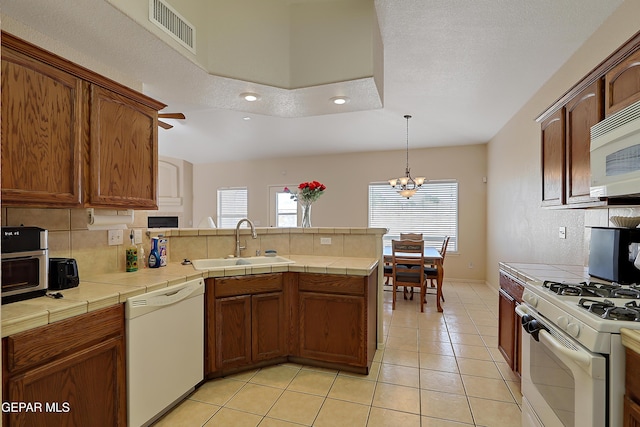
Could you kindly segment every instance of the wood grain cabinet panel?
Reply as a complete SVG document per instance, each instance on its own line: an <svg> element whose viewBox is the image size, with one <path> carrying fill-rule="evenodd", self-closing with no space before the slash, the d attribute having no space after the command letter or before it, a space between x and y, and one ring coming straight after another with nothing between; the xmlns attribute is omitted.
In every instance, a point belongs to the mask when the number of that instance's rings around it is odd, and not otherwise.
<svg viewBox="0 0 640 427"><path fill-rule="evenodd" d="M4 46L2 50L2 80L1 101L2 201L4 205L18 205L76 207L81 205L81 165L84 105L82 80Z"/></svg>
<svg viewBox="0 0 640 427"><path fill-rule="evenodd" d="M56 207L86 207L140 209L157 209L157 175L158 171L157 138L157 111L166 105L9 34L2 32L1 124L2 150L1 181L3 205L11 206Z"/></svg>
<svg viewBox="0 0 640 427"><path fill-rule="evenodd" d="M121 304L7 337L3 341L3 401L16 402L38 402L42 404L42 411L3 413L3 426L126 426L127 417L126 398L126 388L124 311ZM72 337L82 337L76 341Z"/></svg>
<svg viewBox="0 0 640 427"><path fill-rule="evenodd" d="M216 333L208 333L207 354L207 374L236 368L286 356L287 352L287 344L288 322L286 318L285 295L283 288L283 273L225 277L208 279L207 294L207 329ZM214 318L216 325L211 325Z"/></svg>
<svg viewBox="0 0 640 427"><path fill-rule="evenodd" d="M591 139L590 128L604 119L603 102L603 87L602 80L598 79L572 99L566 106L566 135L567 165L566 204L592 202L599 199L590 197L590 145Z"/></svg>
<svg viewBox="0 0 640 427"><path fill-rule="evenodd" d="M299 300L300 356L307 358L329 362L349 364L359 366L366 366L366 345L365 302L362 297L347 295L326 294L310 292L299 292Z"/></svg>
<svg viewBox="0 0 640 427"><path fill-rule="evenodd" d="M625 387L624 410L624 427L640 427L640 355L627 347L625 351L626 358L625 363Z"/></svg>
<svg viewBox="0 0 640 427"><path fill-rule="evenodd" d="M519 375L521 364L521 334L520 317L515 313L515 309L522 301L522 296L524 288L523 284L501 271L500 276L499 304L498 337L498 348L511 369Z"/></svg>
<svg viewBox="0 0 640 427"><path fill-rule="evenodd" d="M95 85L91 89L90 183L88 205L98 207L116 207L150 209L157 209L157 166L158 162L157 145L157 111L140 103Z"/></svg>
<svg viewBox="0 0 640 427"><path fill-rule="evenodd" d="M605 113L607 117L624 108L640 100L640 50L638 50L606 73L605 78L606 89L605 90Z"/></svg>
<svg viewBox="0 0 640 427"><path fill-rule="evenodd" d="M542 132L541 139L541 145L542 187L542 206L552 206L563 205L565 201L565 124L564 107L541 123Z"/></svg>

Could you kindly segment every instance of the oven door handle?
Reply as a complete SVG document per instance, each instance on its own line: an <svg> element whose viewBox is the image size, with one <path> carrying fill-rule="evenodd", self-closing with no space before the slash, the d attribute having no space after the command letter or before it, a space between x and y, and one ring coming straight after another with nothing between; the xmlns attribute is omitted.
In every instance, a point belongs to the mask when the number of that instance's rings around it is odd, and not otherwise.
<svg viewBox="0 0 640 427"><path fill-rule="evenodd" d="M545 330L539 330L539 338L542 343L552 350L562 354L584 368L589 368L591 359L590 355L587 354L579 349L574 350L566 347L548 332Z"/></svg>

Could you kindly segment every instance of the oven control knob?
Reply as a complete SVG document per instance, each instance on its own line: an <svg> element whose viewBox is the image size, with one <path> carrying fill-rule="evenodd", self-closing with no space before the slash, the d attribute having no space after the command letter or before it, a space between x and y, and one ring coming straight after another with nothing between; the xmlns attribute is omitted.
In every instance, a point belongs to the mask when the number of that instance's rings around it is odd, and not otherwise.
<svg viewBox="0 0 640 427"><path fill-rule="evenodd" d="M569 323L567 326L566 330L570 335L577 338L580 332L580 325L576 323Z"/></svg>
<svg viewBox="0 0 640 427"><path fill-rule="evenodd" d="M566 331L569 324L569 319L565 316L559 316L557 319L557 325L562 329Z"/></svg>

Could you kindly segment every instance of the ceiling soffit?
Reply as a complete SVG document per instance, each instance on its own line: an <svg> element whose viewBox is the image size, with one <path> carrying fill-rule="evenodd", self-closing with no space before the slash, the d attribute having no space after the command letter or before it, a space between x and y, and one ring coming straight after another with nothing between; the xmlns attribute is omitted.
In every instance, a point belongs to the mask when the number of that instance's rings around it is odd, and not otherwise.
<svg viewBox="0 0 640 427"><path fill-rule="evenodd" d="M377 109L383 107L383 47L373 0L341 0L337 1L315 0L300 1L282 0L218 0L207 2L192 0L171 0L167 3L196 28L196 54L191 53L148 20L148 1L107 0L115 7L169 45L188 60L209 74L205 86L225 87L224 96L218 90L216 98L206 102L206 106L280 117L297 117ZM245 92L255 92L262 96L258 102L248 103L239 96ZM349 97L349 102L336 110L330 99L338 96Z"/></svg>

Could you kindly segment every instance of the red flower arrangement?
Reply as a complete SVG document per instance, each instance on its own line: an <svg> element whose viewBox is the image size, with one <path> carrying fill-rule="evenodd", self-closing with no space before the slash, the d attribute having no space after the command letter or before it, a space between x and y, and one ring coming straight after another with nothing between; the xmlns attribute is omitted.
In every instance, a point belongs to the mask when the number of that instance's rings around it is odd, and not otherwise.
<svg viewBox="0 0 640 427"><path fill-rule="evenodd" d="M291 194L291 199L298 201L298 200L304 203L311 203L315 201L322 195L326 188L326 186L317 181L312 181L308 182L304 182L298 185L298 191L296 192L291 191L289 188L285 187L284 191Z"/></svg>

